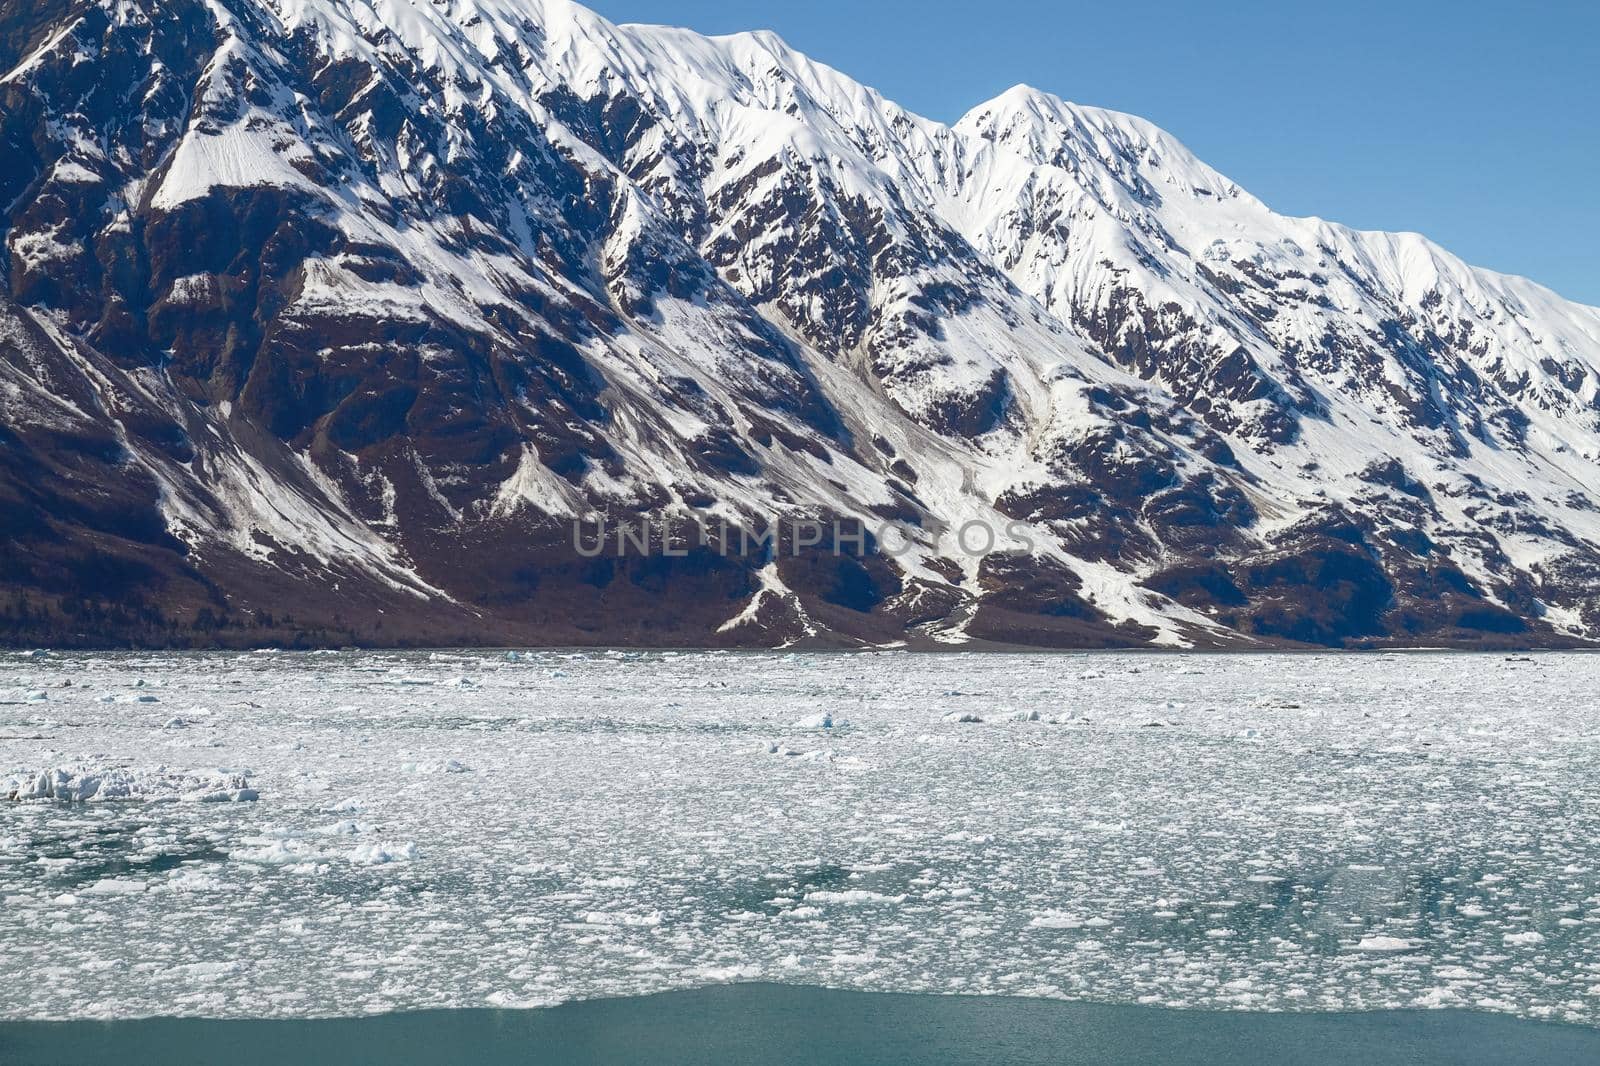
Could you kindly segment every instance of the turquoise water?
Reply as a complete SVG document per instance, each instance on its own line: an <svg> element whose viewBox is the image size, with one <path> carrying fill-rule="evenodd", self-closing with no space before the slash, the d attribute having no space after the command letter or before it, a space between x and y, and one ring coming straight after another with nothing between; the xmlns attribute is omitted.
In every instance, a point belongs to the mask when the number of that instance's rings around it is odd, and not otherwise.
<svg viewBox="0 0 1600 1066"><path fill-rule="evenodd" d="M589 1001L527 1011L459 1010L323 1020L154 1019L111 1022L0 1022L0 1063L187 1064L420 1064L424 1063L523 1064L649 1063L653 1066L724 1063L841 1064L1101 1064L1117 1066L1156 1064L1443 1066L1575 1064L1600 1061L1600 1030L1458 1011L1285 1014L1193 1011L1010 998L897 995L748 983L632 998Z"/></svg>

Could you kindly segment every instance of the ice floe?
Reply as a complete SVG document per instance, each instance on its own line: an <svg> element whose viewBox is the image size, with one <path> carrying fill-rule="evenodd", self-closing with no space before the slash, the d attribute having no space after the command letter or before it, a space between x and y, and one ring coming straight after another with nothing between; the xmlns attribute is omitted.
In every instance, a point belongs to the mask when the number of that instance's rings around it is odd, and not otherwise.
<svg viewBox="0 0 1600 1066"><path fill-rule="evenodd" d="M51 800L74 802L154 802L178 800L193 802L240 802L257 800L259 796L248 773L225 770L190 772L165 769L57 767L38 771L14 772L0 778L0 795L12 801Z"/></svg>
<svg viewBox="0 0 1600 1066"><path fill-rule="evenodd" d="M1586 801L1600 772L1599 658L1554 654L1519 672L1495 656L1304 656L652 654L526 652L49 656L10 662L0 686L0 796L17 795L0 827L0 968L50 978L0 984L0 1014L11 1016L340 1013L547 1002L751 978L903 991L1046 995L1220 1009L1289 1010L1460 1007L1600 1024L1599 805ZM160 694L154 707L98 699Z"/></svg>

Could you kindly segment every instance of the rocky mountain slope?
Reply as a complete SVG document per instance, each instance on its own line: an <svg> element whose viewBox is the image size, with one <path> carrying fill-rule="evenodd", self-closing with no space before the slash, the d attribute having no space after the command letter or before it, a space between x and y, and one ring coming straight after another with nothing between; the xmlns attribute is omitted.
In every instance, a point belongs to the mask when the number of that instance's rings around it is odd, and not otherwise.
<svg viewBox="0 0 1600 1066"><path fill-rule="evenodd" d="M663 27L617 26L565 0L16 0L0 17L0 632L9 643L501 643L1046 645L1561 645L1600 637L1600 315L1527 281L1470 267L1422 238L1278 216L1148 122L1018 87L943 127L759 33L713 39Z"/></svg>

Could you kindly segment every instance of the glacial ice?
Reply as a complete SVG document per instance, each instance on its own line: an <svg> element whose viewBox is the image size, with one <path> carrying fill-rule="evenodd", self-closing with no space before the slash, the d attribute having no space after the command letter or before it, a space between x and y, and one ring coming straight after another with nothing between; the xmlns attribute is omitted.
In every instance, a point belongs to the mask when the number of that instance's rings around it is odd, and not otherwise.
<svg viewBox="0 0 1600 1066"><path fill-rule="evenodd" d="M1593 701L1600 664L1594 656L1298 656L518 653L87 655L8 658L0 691L49 693L49 702L0 704L0 968L52 977L0 984L0 1016L296 1015L555 1002L739 979L872 989L1042 996L1277 1011L1459 1006L1600 1025L1600 712ZM160 692L159 707L99 700L100 695Z"/></svg>
<svg viewBox="0 0 1600 1066"><path fill-rule="evenodd" d="M222 770L199 772L172 771L162 767L144 769L114 768L55 767L44 770L13 772L0 776L0 798L16 802L35 800L57 800L70 802L155 801L185 800L193 802L254 801L259 797L247 773Z"/></svg>

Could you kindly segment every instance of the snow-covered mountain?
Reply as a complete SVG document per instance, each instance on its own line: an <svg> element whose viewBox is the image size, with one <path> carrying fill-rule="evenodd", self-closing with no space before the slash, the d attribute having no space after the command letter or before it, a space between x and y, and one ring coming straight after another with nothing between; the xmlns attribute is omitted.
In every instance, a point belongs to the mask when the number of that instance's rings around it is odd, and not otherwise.
<svg viewBox="0 0 1600 1066"><path fill-rule="evenodd" d="M711 39L673 28L615 25L565 0L29 0L0 12L0 272L0 639L57 641L1050 644L1552 644L1600 638L1600 314L1531 283L1469 266L1424 239L1279 216L1147 122L1017 87L947 127L912 114L764 32ZM655 550L590 553L602 524L655 524ZM838 524L861 538L797 545L794 518ZM733 530L759 535L778 527L777 550L726 551Z"/></svg>

